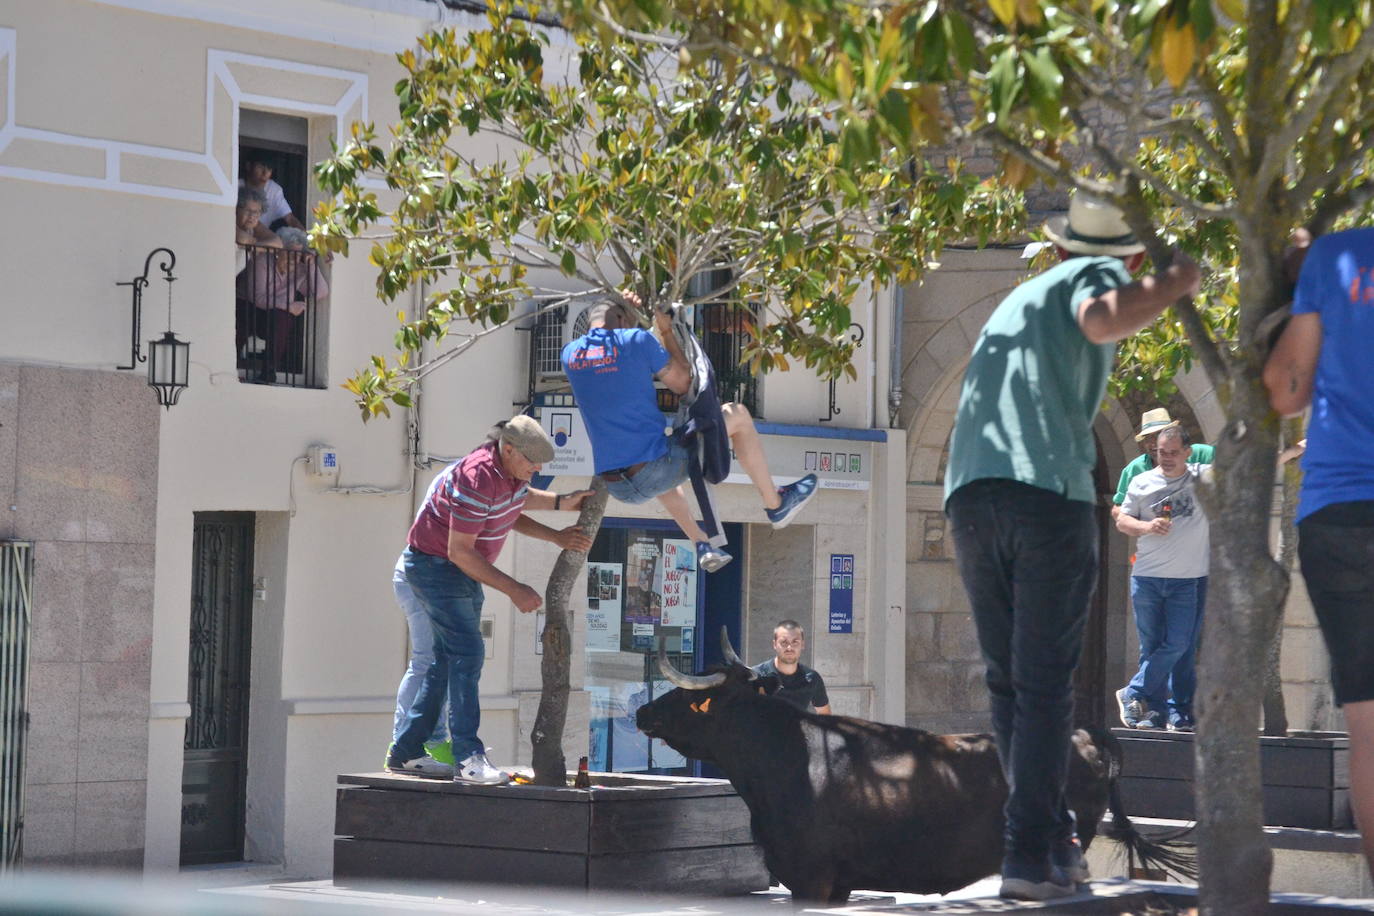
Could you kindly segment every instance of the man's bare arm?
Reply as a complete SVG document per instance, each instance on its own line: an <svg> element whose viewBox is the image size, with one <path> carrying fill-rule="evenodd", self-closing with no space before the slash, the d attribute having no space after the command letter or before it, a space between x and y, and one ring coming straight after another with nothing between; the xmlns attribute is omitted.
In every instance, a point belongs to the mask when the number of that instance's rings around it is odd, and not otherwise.
<svg viewBox="0 0 1374 916"><path fill-rule="evenodd" d="M475 550L476 535L449 530L448 559L468 576L482 584L491 586L509 596L519 611L525 613L536 610L542 603L542 598L535 590L498 569Z"/></svg>
<svg viewBox="0 0 1374 916"><path fill-rule="evenodd" d="M691 374L690 365L672 329L672 319L671 314L659 310L655 315L655 324L662 338L663 345L669 356L669 363L657 373L656 377L666 385L670 390L679 395L685 394L691 387Z"/></svg>
<svg viewBox="0 0 1374 916"><path fill-rule="evenodd" d="M1319 313L1304 313L1291 318L1265 364L1263 375L1271 406L1282 416L1290 416L1301 412L1311 401L1315 371L1322 345L1322 327Z"/></svg>
<svg viewBox="0 0 1374 916"><path fill-rule="evenodd" d="M1148 325L1164 310L1180 298L1194 295L1199 288L1200 276L1197 264L1180 252L1176 252L1172 263L1163 271L1089 299L1080 304L1077 316L1079 325L1085 337L1094 344L1112 343L1130 336Z"/></svg>

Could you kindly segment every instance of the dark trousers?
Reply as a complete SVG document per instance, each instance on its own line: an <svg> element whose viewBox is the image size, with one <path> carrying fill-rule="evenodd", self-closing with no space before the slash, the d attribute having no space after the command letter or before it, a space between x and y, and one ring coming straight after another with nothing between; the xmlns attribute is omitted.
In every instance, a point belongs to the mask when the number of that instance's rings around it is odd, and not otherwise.
<svg viewBox="0 0 1374 916"><path fill-rule="evenodd" d="M1354 501L1327 505L1303 519L1298 525L1301 570L1330 656L1333 693L1338 705L1374 700L1374 501Z"/></svg>
<svg viewBox="0 0 1374 916"><path fill-rule="evenodd" d="M1097 576L1097 536L1093 505L1012 480L977 480L952 493L947 505L961 574L970 602L986 667L994 733L1010 792L1006 807L1005 862L1035 869L1047 862L1052 845L1072 838L1074 821L1065 799L1073 711L1072 678L1081 654L1084 627Z"/></svg>
<svg viewBox="0 0 1374 916"><path fill-rule="evenodd" d="M249 300L237 299L236 347L242 349L249 336L256 336L266 341L270 358L269 369L285 369L284 362L295 318L288 310L256 307Z"/></svg>

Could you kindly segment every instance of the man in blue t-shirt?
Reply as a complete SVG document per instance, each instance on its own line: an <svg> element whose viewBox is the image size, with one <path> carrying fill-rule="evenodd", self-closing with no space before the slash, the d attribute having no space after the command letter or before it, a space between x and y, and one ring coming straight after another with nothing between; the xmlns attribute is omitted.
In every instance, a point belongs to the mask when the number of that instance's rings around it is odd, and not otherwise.
<svg viewBox="0 0 1374 916"><path fill-rule="evenodd" d="M1313 242L1300 271L1290 319L1267 362L1263 374L1271 405L1282 415L1293 415L1312 404L1298 513L1299 557L1304 580L1328 648L1334 701L1342 707L1350 740L1351 799L1368 866L1374 871L1374 395L1374 363L1369 344L1374 338L1374 228L1359 228L1327 235Z"/></svg>
<svg viewBox="0 0 1374 916"><path fill-rule="evenodd" d="M658 407L655 378L679 396L687 392L692 383L690 363L673 333L671 315L658 310L654 320L663 342L639 327L636 308L640 300L631 293L621 293L629 303L604 302L589 309L589 332L568 344L560 354L593 448L595 472L606 482L610 496L633 505L657 498L681 529L695 542L699 567L712 573L733 559L727 552L711 544L695 519L681 484L688 478L688 452L668 437L668 420ZM743 404L722 404L722 414L735 456L759 492L766 514L775 529L785 527L817 491L818 480L813 473L780 488L773 483L753 419Z"/></svg>
<svg viewBox="0 0 1374 916"><path fill-rule="evenodd" d="M945 496L961 576L970 602L985 665L993 729L1010 790L1006 805L1001 897L1037 900L1069 895L1087 875L1064 794L1072 720L1072 676L1080 655L1088 606L1098 573L1093 471L1097 456L1091 425L1100 408L1117 342L1149 324L1171 303L1198 290L1198 266L1179 253L1165 270L1132 283L1130 272L1140 265L1144 252L1115 206L1080 194L1073 197L1068 215L1051 218L1044 231L1058 248L1062 263L1016 287L996 308L977 339L965 373L947 465Z"/></svg>

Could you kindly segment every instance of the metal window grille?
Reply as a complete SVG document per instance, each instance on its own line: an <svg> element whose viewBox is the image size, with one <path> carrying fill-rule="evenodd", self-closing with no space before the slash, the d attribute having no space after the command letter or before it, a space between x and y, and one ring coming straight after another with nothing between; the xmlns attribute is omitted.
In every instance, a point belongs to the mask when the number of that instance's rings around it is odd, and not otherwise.
<svg viewBox="0 0 1374 916"><path fill-rule="evenodd" d="M29 719L28 706L29 649L31 622L31 588L33 565L33 546L31 542L0 540L0 875L12 869L21 859L24 821L25 755Z"/></svg>
<svg viewBox="0 0 1374 916"><path fill-rule="evenodd" d="M313 253L267 246L245 245L246 262L236 279L236 339L237 365L245 382L304 388L325 388L324 368L320 363L326 337L326 316L322 301L328 296L327 266Z"/></svg>
<svg viewBox="0 0 1374 916"><path fill-rule="evenodd" d="M561 353L567 341L564 337L564 329L566 324L568 311L567 306L560 306L538 314L532 341L533 351L531 357L537 377L562 376Z"/></svg>
<svg viewBox="0 0 1374 916"><path fill-rule="evenodd" d="M715 370L721 402L740 402L756 417L760 417L758 398L758 380L741 361L741 357L750 340L750 328L752 324L752 310L748 304L739 300L735 290L713 298L711 293L729 286L732 272L726 267L699 272L689 281L688 295L694 297L712 297L697 306L694 318L694 330Z"/></svg>

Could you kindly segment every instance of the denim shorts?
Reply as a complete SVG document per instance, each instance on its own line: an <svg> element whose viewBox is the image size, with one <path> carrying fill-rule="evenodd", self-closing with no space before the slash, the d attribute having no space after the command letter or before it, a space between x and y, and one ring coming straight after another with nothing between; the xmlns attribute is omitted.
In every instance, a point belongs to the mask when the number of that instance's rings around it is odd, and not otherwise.
<svg viewBox="0 0 1374 916"><path fill-rule="evenodd" d="M1374 502L1354 502L1329 505L1306 517L1298 524L1300 564L1307 588L1330 655L1332 688L1337 705L1374 700Z"/></svg>
<svg viewBox="0 0 1374 916"><path fill-rule="evenodd" d="M609 495L626 504L638 504L646 502L676 487L688 478L688 452L682 445L670 442L666 453L653 461L648 462L632 477L606 483Z"/></svg>

